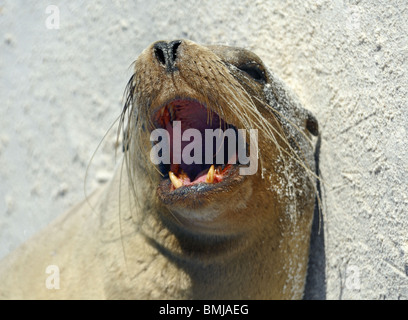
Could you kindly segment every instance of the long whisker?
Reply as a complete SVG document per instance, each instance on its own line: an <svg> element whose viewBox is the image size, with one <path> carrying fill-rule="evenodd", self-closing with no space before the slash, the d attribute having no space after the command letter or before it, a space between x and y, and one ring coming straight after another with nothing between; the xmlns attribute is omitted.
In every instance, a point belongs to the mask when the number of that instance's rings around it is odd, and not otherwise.
<svg viewBox="0 0 408 320"><path fill-rule="evenodd" d="M263 130L266 134L273 142L279 151L282 157L282 152L291 158L303 168L308 174L309 179L317 179L317 181L322 181L322 178L312 169L308 166L305 160L306 156L296 139L293 140L296 145L297 149L301 154L299 155L293 148L284 134L264 119L264 117L260 114L253 101L251 95L244 89L240 83L237 83L241 90L237 92L242 92L245 98L240 97L241 105L244 104L246 107L238 109L234 102L226 101L230 107L239 113L240 111L244 122L248 122L249 117L247 112L249 112L258 123L257 127ZM266 109L271 110L278 116L283 119L293 127L297 132L303 136L310 146L313 146L313 142L310 137L293 122L276 109L270 106L259 98L255 96L253 96L257 101L263 105ZM317 199L317 203L320 214L319 213L320 220L322 216L322 211L321 196L315 183L312 183L313 188ZM287 147L288 147L289 151L281 147L277 141L275 135L280 138ZM234 98L236 96L230 87L224 86L231 94ZM281 158L285 161L285 157ZM259 159L262 160L262 155Z"/></svg>
<svg viewBox="0 0 408 320"><path fill-rule="evenodd" d="M99 142L88 163L86 168L84 181L83 186L84 195L86 200L88 204L91 208L94 213L95 209L90 202L89 199L86 189L86 186L90 168L95 157L102 144L105 140L108 135L111 131L116 123L120 120L120 116L113 121L113 122L105 133L101 140ZM116 148L115 150L115 159L116 157Z"/></svg>

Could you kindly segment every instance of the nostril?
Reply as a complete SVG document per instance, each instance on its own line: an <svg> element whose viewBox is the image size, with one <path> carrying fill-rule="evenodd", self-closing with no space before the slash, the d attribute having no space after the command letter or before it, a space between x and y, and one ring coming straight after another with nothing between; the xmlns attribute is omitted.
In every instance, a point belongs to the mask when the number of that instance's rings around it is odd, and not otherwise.
<svg viewBox="0 0 408 320"><path fill-rule="evenodd" d="M166 65L165 53L164 53L162 45L159 43L154 46L154 50L156 57L161 64Z"/></svg>
<svg viewBox="0 0 408 320"><path fill-rule="evenodd" d="M181 43L182 42L178 40L176 41L172 41L174 42L170 43L170 46L172 46L172 57L173 63L177 58L177 52L179 47Z"/></svg>

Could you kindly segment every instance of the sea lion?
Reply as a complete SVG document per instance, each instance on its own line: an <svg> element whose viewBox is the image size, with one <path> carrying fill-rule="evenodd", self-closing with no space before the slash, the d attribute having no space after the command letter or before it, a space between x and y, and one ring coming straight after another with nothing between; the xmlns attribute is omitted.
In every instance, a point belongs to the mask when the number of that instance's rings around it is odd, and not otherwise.
<svg viewBox="0 0 408 320"><path fill-rule="evenodd" d="M143 51L134 63L134 73L127 85L125 104L118 127L123 134L123 160L110 182L56 221L5 259L0 266L0 298L32 299L302 299L307 269L310 233L316 195L316 181L314 156L315 138L318 134L318 123L311 113L302 108L292 93L263 63L259 57L246 49L224 46L202 46L188 40L157 41ZM155 129L174 129L175 121L180 121L183 135L187 129L232 129L238 136L238 129L245 129L247 156L257 141L257 156L245 164L227 160L222 163L189 164L185 161L154 164L150 155L157 142L150 138ZM256 164L256 173L243 175L240 170ZM250 129L258 132L256 141L249 136Z"/></svg>

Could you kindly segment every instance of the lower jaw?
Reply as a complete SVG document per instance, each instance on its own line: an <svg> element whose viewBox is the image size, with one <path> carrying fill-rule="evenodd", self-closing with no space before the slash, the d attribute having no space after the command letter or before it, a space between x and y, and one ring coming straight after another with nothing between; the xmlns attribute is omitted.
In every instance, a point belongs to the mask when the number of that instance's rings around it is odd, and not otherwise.
<svg viewBox="0 0 408 320"><path fill-rule="evenodd" d="M215 212L205 212L201 211L192 213L182 208L179 208L170 212L161 212L158 218L162 221L162 226L178 239L185 241L184 245L198 242L203 246L211 248L211 244L221 243L239 238L245 230L243 230L234 225L234 222L225 217L223 213Z"/></svg>
<svg viewBox="0 0 408 320"><path fill-rule="evenodd" d="M228 201L227 194L244 181L245 177L239 174L239 170L240 166L236 165L232 165L231 167L222 179L216 180L212 183L202 182L194 182L175 189L173 184L169 178L163 180L158 184L157 193L159 198L166 206L177 208L185 208L191 210L201 210L218 201Z"/></svg>

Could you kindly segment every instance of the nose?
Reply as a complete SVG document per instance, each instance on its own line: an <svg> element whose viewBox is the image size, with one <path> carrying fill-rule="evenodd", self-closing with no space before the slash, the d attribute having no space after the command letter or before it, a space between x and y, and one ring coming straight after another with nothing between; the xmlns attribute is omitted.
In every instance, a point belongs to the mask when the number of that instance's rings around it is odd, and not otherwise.
<svg viewBox="0 0 408 320"><path fill-rule="evenodd" d="M178 49L182 41L180 40L175 40L170 42L160 41L155 43L153 47L154 52L157 60L161 64L166 67L167 72L171 73L177 70L177 67L175 66L178 55Z"/></svg>

